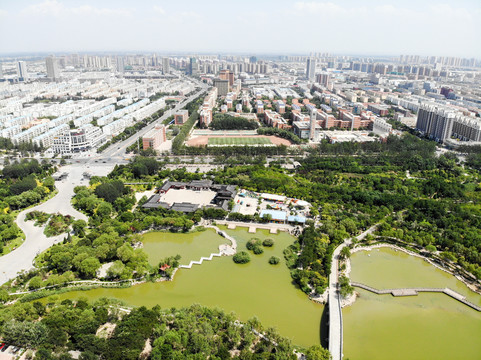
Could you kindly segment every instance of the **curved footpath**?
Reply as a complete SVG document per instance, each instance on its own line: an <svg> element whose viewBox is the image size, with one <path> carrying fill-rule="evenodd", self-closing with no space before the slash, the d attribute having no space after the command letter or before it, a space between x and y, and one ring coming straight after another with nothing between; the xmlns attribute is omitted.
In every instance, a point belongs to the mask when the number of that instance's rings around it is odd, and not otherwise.
<svg viewBox="0 0 481 360"><path fill-rule="evenodd" d="M86 216L73 208L71 204L71 199L74 194L74 187L81 185L88 185L88 180L83 180L83 173L87 170L95 175L106 175L111 170L111 166L93 165L87 169L87 165L79 165L75 164L62 167L60 171L68 173L68 177L62 181L57 181L55 184L58 190L58 194L44 203L22 211L17 217L16 222L19 227L24 233L26 237L25 241L15 250L1 257L0 258L0 285L15 277L19 271L28 270L33 268L33 261L36 256L56 243L61 241L65 238L65 234L53 237L48 237L43 234L44 226L40 227L34 225L34 221L25 221L26 214L35 210L43 211L47 213L60 213L64 215L70 215L77 219L88 220Z"/></svg>

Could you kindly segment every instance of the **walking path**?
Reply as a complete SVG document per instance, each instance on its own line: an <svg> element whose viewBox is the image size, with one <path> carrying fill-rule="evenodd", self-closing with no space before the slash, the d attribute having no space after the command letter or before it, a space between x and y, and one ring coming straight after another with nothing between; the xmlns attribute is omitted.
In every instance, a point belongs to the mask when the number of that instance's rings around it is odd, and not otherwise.
<svg viewBox="0 0 481 360"><path fill-rule="evenodd" d="M448 288L408 288L390 289L386 289L380 290L361 283L353 282L352 281L351 285L374 293L380 295L386 294L390 294L397 297L402 296L417 296L421 292L432 292L443 293L476 310L481 312L481 307L474 304L466 300L466 297Z"/></svg>
<svg viewBox="0 0 481 360"><path fill-rule="evenodd" d="M341 360L343 356L343 326L341 304L341 300L338 269L339 267L339 255L342 249L352 243L352 238L348 238L334 250L332 258L331 269L329 280L328 307L329 305L329 350L333 360ZM376 229L378 224L375 224L367 230L356 237L358 241L364 239L368 234L372 234Z"/></svg>
<svg viewBox="0 0 481 360"><path fill-rule="evenodd" d="M113 281L86 280L82 280L72 281L64 284L52 285L32 290L22 291L11 293L8 295L21 295L28 294L44 290L67 287L77 286L81 286L100 285L106 287L114 287L121 284L128 283L132 285L142 282L142 280L145 277L137 279L132 279Z"/></svg>
<svg viewBox="0 0 481 360"><path fill-rule="evenodd" d="M16 277L18 272L25 270L28 271L34 267L33 261L36 256L56 243L63 241L66 235L64 234L52 237L48 237L43 234L44 227L35 226L33 221L25 221L26 214L32 211L37 210L49 213L60 213L64 215L70 215L77 219L88 221L87 217L73 208L71 204L71 199L74 194L74 187L81 185L88 185L88 180L84 180L82 175L85 170L85 165L77 164L62 167L62 172L69 173L68 177L62 181L56 181L55 184L58 190L58 194L44 203L28 209L23 210L17 217L16 222L18 226L24 233L26 237L25 241L15 250L1 257L0 258L0 285ZM104 165L102 166L99 165L90 167L90 171L95 175L107 175L110 171L112 167Z"/></svg>

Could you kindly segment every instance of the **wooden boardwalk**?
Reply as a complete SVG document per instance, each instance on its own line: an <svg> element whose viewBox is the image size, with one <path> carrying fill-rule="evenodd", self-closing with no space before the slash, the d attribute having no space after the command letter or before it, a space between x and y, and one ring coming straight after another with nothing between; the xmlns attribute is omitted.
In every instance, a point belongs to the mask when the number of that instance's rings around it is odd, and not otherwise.
<svg viewBox="0 0 481 360"><path fill-rule="evenodd" d="M386 289L380 290L361 283L351 282L351 285L355 287L361 288L379 295L388 294L395 296L415 296L422 292L428 292L443 293L476 310L481 312L481 307L470 302L466 300L466 297L448 288L410 288L390 289Z"/></svg>

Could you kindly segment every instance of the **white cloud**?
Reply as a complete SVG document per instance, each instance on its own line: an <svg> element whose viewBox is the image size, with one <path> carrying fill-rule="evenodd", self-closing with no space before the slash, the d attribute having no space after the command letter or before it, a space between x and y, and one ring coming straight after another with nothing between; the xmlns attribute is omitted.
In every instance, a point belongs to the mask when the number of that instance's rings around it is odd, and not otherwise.
<svg viewBox="0 0 481 360"><path fill-rule="evenodd" d="M317 2L314 1L310 2L296 2L294 6L295 10L302 12L310 13L331 14L340 14L346 12L346 8L340 6L334 3L330 2Z"/></svg>
<svg viewBox="0 0 481 360"><path fill-rule="evenodd" d="M180 12L179 15L184 18L201 18L201 15L193 11L187 11L185 12Z"/></svg>
<svg viewBox="0 0 481 360"><path fill-rule="evenodd" d="M157 5L156 4L153 8L154 12L159 13L157 14L165 15L166 13L166 11L161 7Z"/></svg>
<svg viewBox="0 0 481 360"><path fill-rule="evenodd" d="M61 16L76 15L81 15L85 16L89 15L106 16L129 16L132 11L124 8L100 8L86 5L75 7L68 7L56 0L46 0L40 3L28 6L22 10L22 13L28 15L48 15L57 17Z"/></svg>
<svg viewBox="0 0 481 360"><path fill-rule="evenodd" d="M6 10L0 9L0 17L7 16L8 14L8 12Z"/></svg>

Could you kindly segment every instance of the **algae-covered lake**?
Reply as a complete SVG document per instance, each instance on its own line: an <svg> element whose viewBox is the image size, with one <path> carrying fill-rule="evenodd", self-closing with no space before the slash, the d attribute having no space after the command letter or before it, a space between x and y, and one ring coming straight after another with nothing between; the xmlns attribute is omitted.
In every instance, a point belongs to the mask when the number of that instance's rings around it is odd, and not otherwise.
<svg viewBox="0 0 481 360"><path fill-rule="evenodd" d="M271 234L259 229L256 234L249 234L246 228L225 231L237 239L239 250L245 250L245 243L253 237L274 239L275 245L271 248L264 248L264 253L260 255L251 254L251 262L244 265L235 264L230 257L220 257L188 269L178 269L173 282L147 283L124 289L98 289L65 293L54 297L62 299L85 297L92 300L102 297L111 297L119 299L130 305L151 307L158 304L163 307L182 307L196 303L235 312L242 321L255 316L267 327L273 327L296 344L306 346L320 343L321 318L324 307L309 300L292 282L289 271L285 265L282 252L295 239L287 233ZM481 359L481 313L474 310L443 294L423 294L411 297L395 298L390 295L377 295L358 289L361 295L352 306L343 309L344 325L344 358L352 360L399 359ZM448 287L464 295L473 303L481 305L481 298L452 276L432 266L421 259L386 248L365 252L359 252L352 255L352 280L378 288L423 287ZM143 235L144 247L152 264L158 264L161 258L180 253L182 265L217 251L219 245L227 241L209 228L203 232L180 234L154 232ZM282 259L280 264L275 266L268 264L268 258L273 255Z"/></svg>
<svg viewBox="0 0 481 360"><path fill-rule="evenodd" d="M417 296L403 297L393 297L389 295L377 295L360 289L356 289L361 295L352 306L343 309L344 327L344 355L351 360L400 359L460 359L481 359L481 313L474 310L443 294L422 293ZM469 290L466 286L451 275L434 267L423 260L389 248L382 248L367 252L354 253L351 258L351 279L380 289L408 287L448 287L466 296L469 301L481 306L481 296Z"/></svg>
<svg viewBox="0 0 481 360"><path fill-rule="evenodd" d="M152 307L157 304L163 307L182 307L196 303L235 312L242 321L257 316L264 326L277 328L280 334L289 338L296 344L306 346L320 343L320 329L323 306L310 301L306 295L292 284L289 271L285 265L282 251L295 240L288 233L270 234L266 231L258 230L256 234L249 234L246 228L225 231L238 240L238 250L245 250L245 244L252 237L263 239L270 237L276 242L272 248L264 248L265 252L260 255L251 254L251 262L244 265L235 264L230 257L219 257L188 269L178 269L173 282L147 283L124 289L105 289L101 288L87 291L76 291L58 295L59 299L86 297L91 300L103 297L112 297L125 301L128 305ZM178 253L183 256L181 263L188 263L188 260L197 260L202 256L207 256L226 240L210 229L206 231L188 234L156 233L145 234L145 250L154 264L164 257ZM282 262L277 265L268 265L268 258L273 255L280 257Z"/></svg>

